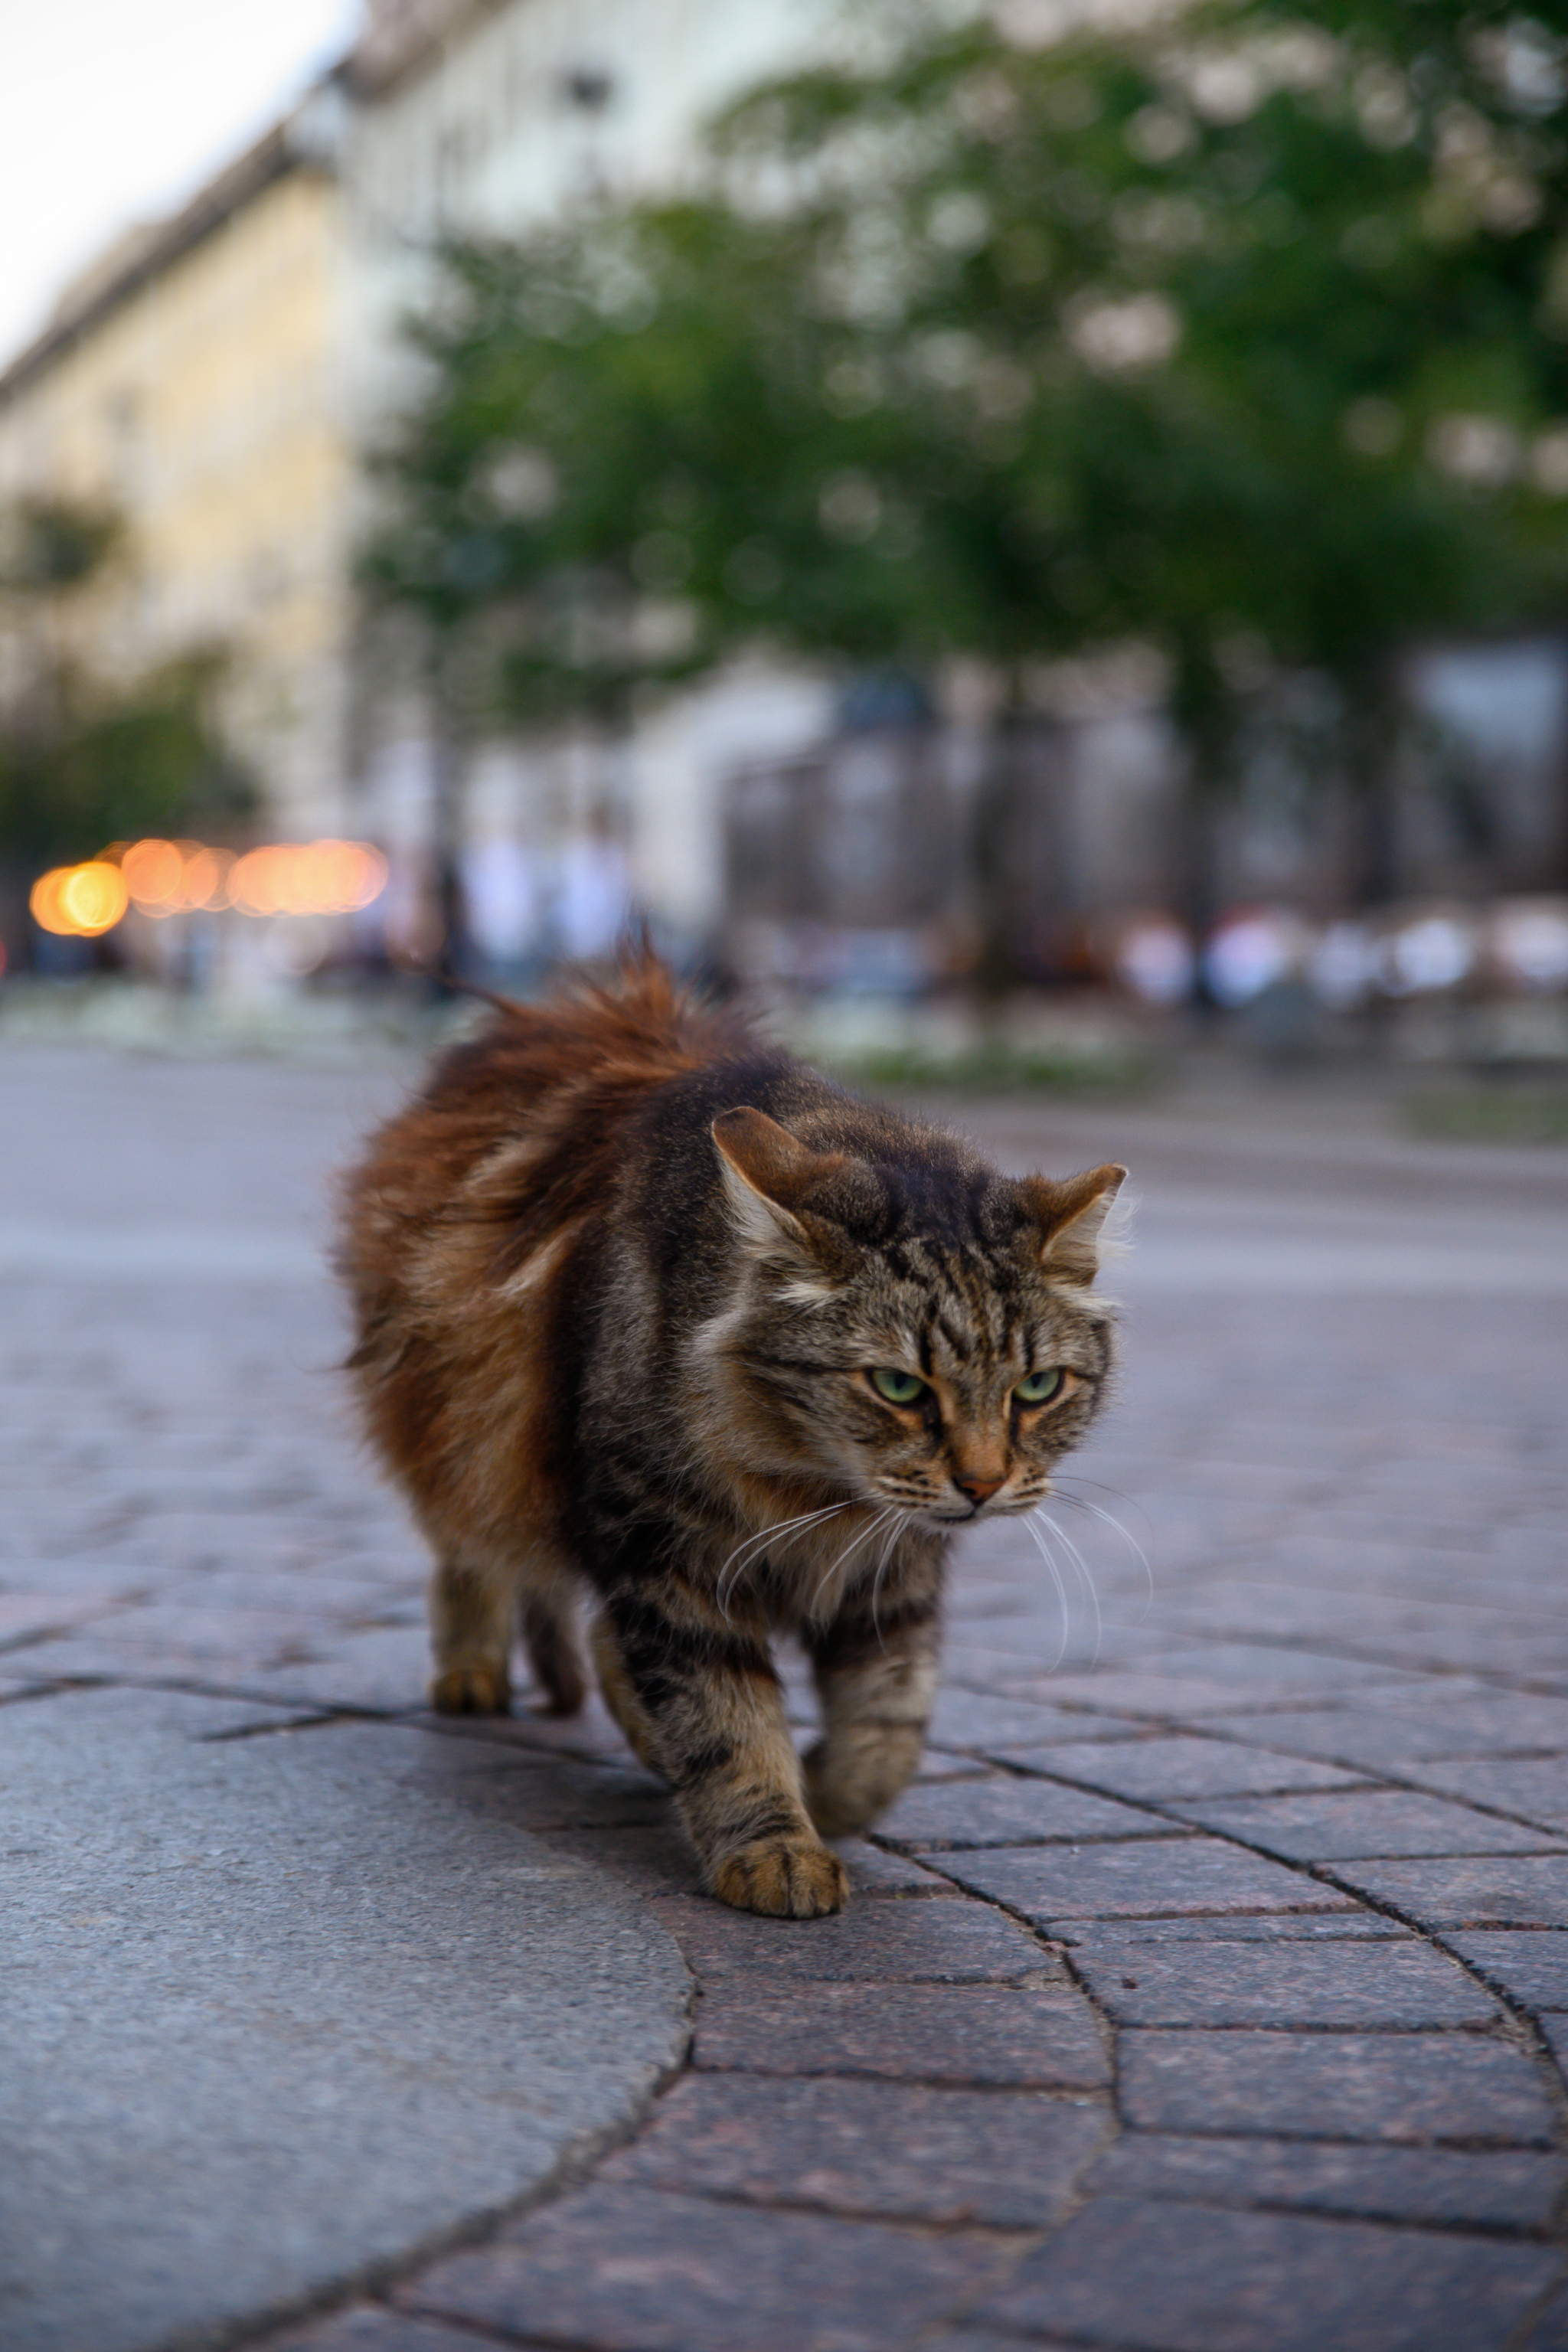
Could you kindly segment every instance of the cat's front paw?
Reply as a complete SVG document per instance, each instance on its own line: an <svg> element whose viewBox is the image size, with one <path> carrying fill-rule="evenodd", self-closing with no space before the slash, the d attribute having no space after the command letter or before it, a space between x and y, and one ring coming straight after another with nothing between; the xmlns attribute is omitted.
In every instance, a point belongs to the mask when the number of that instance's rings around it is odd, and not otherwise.
<svg viewBox="0 0 1568 2352"><path fill-rule="evenodd" d="M509 1675L505 1665L469 1664L449 1668L435 1675L429 1686L429 1704L435 1711L451 1715L508 1715L510 1711L511 1694Z"/></svg>
<svg viewBox="0 0 1568 2352"><path fill-rule="evenodd" d="M741 1849L720 1864L712 1873L711 1888L717 1898L738 1908L771 1916L808 1919L841 1910L848 1895L848 1877L839 1859L815 1840L798 1837L762 1840Z"/></svg>

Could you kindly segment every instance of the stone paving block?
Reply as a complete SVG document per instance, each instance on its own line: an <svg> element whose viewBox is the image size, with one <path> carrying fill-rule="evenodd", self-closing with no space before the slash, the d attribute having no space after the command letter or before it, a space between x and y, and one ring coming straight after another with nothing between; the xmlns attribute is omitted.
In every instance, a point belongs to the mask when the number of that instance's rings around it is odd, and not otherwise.
<svg viewBox="0 0 1568 2352"><path fill-rule="evenodd" d="M542 1756L576 1756L591 1760L612 1759L627 1766L633 1759L623 1736L594 1693L577 1715L564 1717L544 1712L535 1695L525 1685L521 1695L515 1695L510 1716L447 1717L419 1710L420 1727L440 1736L514 1748ZM514 1657L514 1671L522 1663Z"/></svg>
<svg viewBox="0 0 1568 2352"><path fill-rule="evenodd" d="M1521 1694L1457 1699L1442 1705L1400 1706L1396 1695L1373 1709L1362 1706L1246 1714L1194 1714L1192 1726L1279 1750L1377 1771L1408 1762L1468 1756L1526 1754L1568 1748L1568 1698L1530 1696Z"/></svg>
<svg viewBox="0 0 1568 2352"><path fill-rule="evenodd" d="M1163 2027L1213 2026L1423 2027L1489 2024L1500 2015L1497 2004L1458 1966L1418 1939L1274 1942L1268 1945L1152 1942L1129 1932L1089 1930L1070 1946L1072 1970L1085 1979L1098 2002L1121 2024Z"/></svg>
<svg viewBox="0 0 1568 2352"><path fill-rule="evenodd" d="M995 1751L1005 1762L1113 1795L1164 1802L1186 1797L1271 1794L1293 1790L1357 1786L1357 1774L1309 1759L1295 1759L1218 1738L1156 1735L1139 1739L1005 1748Z"/></svg>
<svg viewBox="0 0 1568 2352"><path fill-rule="evenodd" d="M1556 2058L1560 2071L1568 2076L1568 2014L1559 2011L1543 2012L1540 2021L1542 2030Z"/></svg>
<svg viewBox="0 0 1568 2352"><path fill-rule="evenodd" d="M37 1681L189 1687L212 1692L244 1691L266 1703L291 1710L317 1704L289 1680L292 1669L277 1675L278 1644L267 1639L248 1643L219 1622L227 1640L199 1630L188 1643L174 1638L142 1642L137 1635L135 1610L126 1610L70 1633L23 1645L5 1654L5 1665Z"/></svg>
<svg viewBox="0 0 1568 2352"><path fill-rule="evenodd" d="M932 1749L984 1753L999 1742L1041 1743L1058 1738L1079 1742L1101 1735L1115 1738L1138 1728L1130 1722L1068 1710L1047 1702L1002 1696L992 1691L973 1691L948 1679L940 1685L926 1743Z"/></svg>
<svg viewBox="0 0 1568 2352"><path fill-rule="evenodd" d="M281 1667L258 1678L257 1686L263 1694L275 1690L289 1699L376 1712L405 1713L423 1707L430 1671L428 1636L423 1627L395 1627L338 1634L312 1643L313 1657L308 1664Z"/></svg>
<svg viewBox="0 0 1568 2352"><path fill-rule="evenodd" d="M1168 1722L1182 1718L1257 1710L1259 1696L1257 1686L1232 1683L1219 1676L1183 1673L1173 1655L1168 1671L1118 1669L1052 1678L1049 1683L1032 1683L1020 1675L1017 1685L1040 1699L1053 1696L1059 1701L1109 1715ZM1292 1685L1280 1686L1289 1698Z"/></svg>
<svg viewBox="0 0 1568 2352"><path fill-rule="evenodd" d="M1120 2103L1130 2125L1148 2131L1296 2134L1348 2140L1414 2142L1466 2140L1521 2147L1551 2147L1555 2118L1536 2065L1512 2044L1467 2033L1242 2032L1136 2030L1124 2032L1120 2044Z"/></svg>
<svg viewBox="0 0 1568 2352"><path fill-rule="evenodd" d="M1026 2344L1027 2352L1077 2352L1058 2336L1044 2336L1032 2329L1025 2339L1010 2329L1006 2331L963 2326L921 2338L921 2352L1020 2352L1021 2345Z"/></svg>
<svg viewBox="0 0 1568 2352"><path fill-rule="evenodd" d="M1521 2339L1520 2352L1568 2352L1568 2281L1561 2284L1534 2325Z"/></svg>
<svg viewBox="0 0 1568 2352"><path fill-rule="evenodd" d="M848 1873L853 1892L909 1895L946 1895L948 1883L910 1855L879 1847L865 1838L831 1841Z"/></svg>
<svg viewBox="0 0 1568 2352"><path fill-rule="evenodd" d="M139 1567L77 1553L68 1557L12 1559L0 1550L0 1584L6 1592L65 1599L68 1601L129 1601L143 1597L149 1587L148 1570Z"/></svg>
<svg viewBox="0 0 1568 2352"><path fill-rule="evenodd" d="M1568 2010L1568 1934L1559 1930L1518 1929L1510 1931L1461 1931L1448 1935L1445 1940L1487 1979L1531 2011Z"/></svg>
<svg viewBox="0 0 1568 2352"><path fill-rule="evenodd" d="M1289 1859L1326 1862L1343 1857L1444 1855L1542 1851L1553 1845L1550 1833L1511 1823L1436 1797L1397 1789L1175 1803L1171 1809L1196 1824Z"/></svg>
<svg viewBox="0 0 1568 2352"><path fill-rule="evenodd" d="M1129 1936L1143 1943L1208 1948L1222 1955L1235 1945L1293 1946L1297 1944L1401 1942L1412 1944L1419 1940L1407 1926L1372 1911L1353 1909L1324 1914L1224 1915L1067 1920L1049 1940L1068 1949L1106 1937Z"/></svg>
<svg viewBox="0 0 1568 2352"><path fill-rule="evenodd" d="M1568 1754L1547 1757L1495 1760L1436 1761L1413 1767L1407 1777L1463 1800L1497 1808L1552 1829L1568 1832Z"/></svg>
<svg viewBox="0 0 1568 2352"><path fill-rule="evenodd" d="M799 1923L741 1913L710 1900L673 1895L654 1902L654 1914L679 1944L690 1967L706 1983L739 1975L771 1985L805 1980L852 1982L1002 1983L1046 1975L1063 1981L1060 1965L1025 1927L994 1910L955 1898L949 1893L930 1899L859 1904L832 1916Z"/></svg>
<svg viewBox="0 0 1568 2352"><path fill-rule="evenodd" d="M10 1589L0 1592L0 1647L9 1655L24 1643L30 1643L40 1634L86 1623L110 1614L117 1604L114 1596L68 1598L66 1594Z"/></svg>
<svg viewBox="0 0 1568 2352"><path fill-rule="evenodd" d="M665 1825L670 1811L668 1792L647 1776L609 1765L568 1759L557 1762L517 1760L504 1750L426 1738L389 1727L391 1736L418 1744L398 1778L411 1788L435 1788L459 1802L530 1831L610 1828L656 1828Z"/></svg>
<svg viewBox="0 0 1568 2352"><path fill-rule="evenodd" d="M483 2345L471 2332L397 2313L378 2305L361 2305L279 2337L268 2339L269 2352L476 2352L476 2344Z"/></svg>
<svg viewBox="0 0 1568 2352"><path fill-rule="evenodd" d="M1001 1778L981 1781L968 1780L910 1788L878 1823L878 1835L913 1847L982 1847L1051 1842L1171 1835L1170 1822L1107 1799L1039 1780Z"/></svg>
<svg viewBox="0 0 1568 2352"><path fill-rule="evenodd" d="M424 1579L405 1581L348 1570L346 1564L327 1565L316 1558L271 1566L248 1558L236 1567L183 1574L171 1587L173 1604L183 1610L259 1609L329 1619L343 1626L423 1625L426 1622Z"/></svg>
<svg viewBox="0 0 1568 2352"><path fill-rule="evenodd" d="M1161 1671L1216 1680L1249 1692L1266 1689L1299 1694L1308 1701L1342 1691L1357 1695L1374 1686L1383 1691L1394 1679L1385 1664L1313 1651L1310 1646L1285 1648L1278 1641L1266 1643L1232 1639L1172 1646L1162 1662Z"/></svg>
<svg viewBox="0 0 1568 2352"><path fill-rule="evenodd" d="M1028 2352L1079 2352L1083 2339L1076 2346L1068 2346L1065 2339L1056 2336L1044 2336L1031 2329L1026 2338L1013 2331L964 2326L921 2338L921 2352L1020 2352L1021 2346L1026 2346Z"/></svg>
<svg viewBox="0 0 1568 2352"><path fill-rule="evenodd" d="M1106 2141L1110 2119L1099 2105L1026 2093L1008 2095L875 2082L697 2075L681 2080L658 2104L648 2127L600 2168L599 2180L824 2207L848 2214L1038 2229L1061 2221L1077 2178Z"/></svg>
<svg viewBox="0 0 1568 2352"><path fill-rule="evenodd" d="M160 1692L116 1690L57 1696L0 1709L7 1826L5 2063L0 2077L8 2294L0 2338L11 2352L141 2352L178 2340L230 2338L268 2308L300 2306L528 2194L584 2143L628 2121L687 2047L689 1979L678 1952L638 1901L607 1879L542 1852L524 1832L395 1781L407 1734L362 1722L245 1739L203 1739L234 1712L227 1705Z"/></svg>
<svg viewBox="0 0 1568 2352"><path fill-rule="evenodd" d="M1071 2341L1138 2352L1502 2352L1511 2332L1553 2276L1560 2259L1555 2251L1305 2216L1250 2214L1110 2196L1094 2199L1051 2242L1026 2259L1016 2280L973 2315L1022 2331L1053 2330Z"/></svg>
<svg viewBox="0 0 1568 2352"><path fill-rule="evenodd" d="M810 1983L775 1991L746 1977L720 1982L703 1994L694 2015L693 2064L700 2070L803 2075L864 2074L901 2081L1093 2091L1107 2084L1109 2069L1100 2032L1089 2005L1076 1990Z"/></svg>
<svg viewBox="0 0 1568 2352"><path fill-rule="evenodd" d="M399 2292L400 2304L518 2335L609 2352L891 2352L984 2291L1009 2264L1009 2255L991 2239L957 2232L926 2234L875 2222L771 2211L635 2188L592 2188L561 2200L508 2230L499 2242L449 2258Z"/></svg>
<svg viewBox="0 0 1568 2352"><path fill-rule="evenodd" d="M1327 1913L1353 1910L1355 1905L1340 1891L1221 1842L1194 1837L1081 1847L993 1849L971 1854L932 1853L931 1860L956 1882L1008 1905L1042 1927L1086 1916L1098 1917L1300 1911Z"/></svg>
<svg viewBox="0 0 1568 2352"><path fill-rule="evenodd" d="M142 1684L184 1684L205 1689L236 1689L285 1708L338 1706L359 1712L407 1713L422 1705L428 1667L427 1638L420 1628L387 1627L346 1632L327 1621L265 1631L236 1612L187 1612L154 1634L143 1629L142 1611L130 1607L86 1629L10 1654L36 1675ZM281 1662L297 1646L302 1654Z"/></svg>
<svg viewBox="0 0 1568 2352"><path fill-rule="evenodd" d="M1428 1927L1568 1927L1568 1854L1443 1859L1342 1862L1334 1865L1335 1876Z"/></svg>
<svg viewBox="0 0 1568 2352"><path fill-rule="evenodd" d="M578 1829L534 1833L542 1846L565 1858L586 1861L609 1871L637 1894L649 1896L699 1892L700 1878L697 1858L689 1840L672 1824L644 1827Z"/></svg>
<svg viewBox="0 0 1568 2352"><path fill-rule="evenodd" d="M1495 1619L1489 1623L1442 1628L1423 1633L1402 1634L1379 1643L1376 1638L1357 1641L1359 1648L1430 1667L1450 1666L1500 1676L1514 1675L1533 1680L1553 1670L1568 1669L1568 1631L1557 1625L1549 1633L1524 1625L1500 1624Z"/></svg>
<svg viewBox="0 0 1568 2352"><path fill-rule="evenodd" d="M1254 2209L1273 2207L1440 2227L1481 2227L1531 2232L1547 2228L1568 2182L1568 2158L1546 2153L1331 2144L1308 2140L1167 2136L1135 2131L1125 2135L1093 2164L1081 2184L1088 2196L1159 2197Z"/></svg>

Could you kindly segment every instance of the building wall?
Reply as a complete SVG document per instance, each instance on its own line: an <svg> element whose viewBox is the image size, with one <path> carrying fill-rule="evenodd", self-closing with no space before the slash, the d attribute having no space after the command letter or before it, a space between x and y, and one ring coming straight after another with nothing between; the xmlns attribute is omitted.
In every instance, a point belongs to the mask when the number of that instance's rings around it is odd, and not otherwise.
<svg viewBox="0 0 1568 2352"><path fill-rule="evenodd" d="M102 578L79 598L68 624L94 667L127 677L200 645L225 644L234 657L224 712L233 747L263 785L269 824L286 835L327 830L342 812L342 665L348 618L346 557L352 460L344 427L342 380L342 269L337 188L331 173L308 155L286 155L205 232L183 246L171 223L166 260L153 252L128 281L89 301L75 331L51 331L0 380L0 501L54 496L114 505L128 526L122 551Z"/></svg>

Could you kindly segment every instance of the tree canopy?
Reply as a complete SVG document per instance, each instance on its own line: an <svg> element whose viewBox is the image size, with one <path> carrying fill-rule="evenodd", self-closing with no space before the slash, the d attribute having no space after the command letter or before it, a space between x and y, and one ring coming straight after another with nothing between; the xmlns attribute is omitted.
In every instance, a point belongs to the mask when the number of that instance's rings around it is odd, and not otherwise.
<svg viewBox="0 0 1568 2352"><path fill-rule="evenodd" d="M221 649L203 646L133 677L96 677L72 649L67 608L77 593L91 589L124 545L123 522L108 509L54 499L21 504L0 517L0 860L29 867L89 856L112 840L181 831L193 823L230 823L252 805L252 787L223 748L216 707L226 665Z"/></svg>
<svg viewBox="0 0 1568 2352"><path fill-rule="evenodd" d="M757 89L715 126L699 187L666 204L605 205L524 240L452 247L435 304L413 327L425 386L385 463L395 503L364 566L368 583L469 649L468 688L491 715L616 709L639 678L679 676L755 639L851 663L926 667L954 653L981 656L1016 683L1032 662L1131 637L1161 649L1178 719L1212 761L1269 679L1315 673L1351 731L1387 698L1391 656L1422 632L1510 626L1561 612L1568 552L1568 152L1564 141L1566 8L1448 7L1439 0L1245 0L1166 11L1131 30L1061 32L1059 9L1005 0L993 16L864 16L833 65Z"/></svg>

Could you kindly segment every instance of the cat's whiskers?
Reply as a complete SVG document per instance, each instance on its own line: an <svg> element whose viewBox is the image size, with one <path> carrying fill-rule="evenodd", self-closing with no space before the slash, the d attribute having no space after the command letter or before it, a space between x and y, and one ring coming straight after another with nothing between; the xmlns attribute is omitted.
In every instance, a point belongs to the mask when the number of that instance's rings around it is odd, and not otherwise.
<svg viewBox="0 0 1568 2352"><path fill-rule="evenodd" d="M733 1549L721 1567L716 1580L717 1598L721 1611L728 1621L730 1601L742 1576L760 1551L764 1550L769 1543L793 1532L799 1532L852 1507L854 1497L840 1501L754 1532Z"/></svg>
<svg viewBox="0 0 1568 2352"><path fill-rule="evenodd" d="M1088 1513L1112 1528L1122 1539L1141 1567L1146 1588L1142 1614L1146 1617L1152 1607L1154 1599L1154 1579L1151 1563L1141 1543L1114 1514L1079 1496L1076 1496L1058 1488L1057 1497L1062 1503Z"/></svg>
<svg viewBox="0 0 1568 2352"><path fill-rule="evenodd" d="M1030 1516L1047 1526L1061 1544L1089 1599L1093 1613L1095 1631L1095 1641L1091 1665L1098 1665L1103 1644L1103 1622L1098 1590L1093 1576L1080 1550L1050 1514L1039 1507Z"/></svg>
<svg viewBox="0 0 1568 2352"><path fill-rule="evenodd" d="M897 1516L895 1507L889 1506L874 1517L864 1528L853 1536L830 1566L817 1586L807 1612L808 1616L815 1616L824 1592L845 1568L852 1556L866 1541L886 1525L889 1519Z"/></svg>
<svg viewBox="0 0 1568 2352"><path fill-rule="evenodd" d="M871 1611L874 1631L880 1651L886 1655L886 1645L881 1637L878 1614L878 1601L881 1579L906 1524L908 1514L897 1510L893 1528L884 1546L873 1578L871 1594Z"/></svg>
<svg viewBox="0 0 1568 2352"><path fill-rule="evenodd" d="M1057 1590L1061 1615L1061 1634L1057 1655L1047 1672L1055 1672L1062 1664L1065 1658L1070 1632L1070 1612L1066 1587L1048 1543L1031 1513L1025 1518L1024 1523L1042 1557Z"/></svg>

